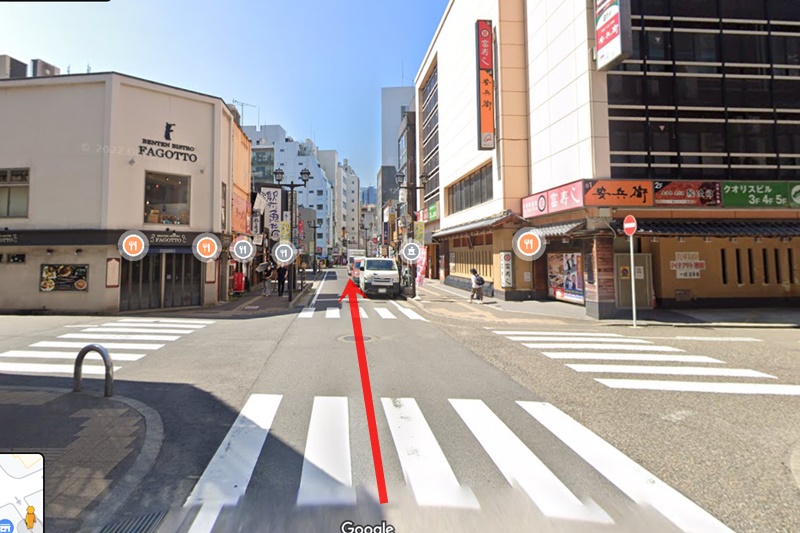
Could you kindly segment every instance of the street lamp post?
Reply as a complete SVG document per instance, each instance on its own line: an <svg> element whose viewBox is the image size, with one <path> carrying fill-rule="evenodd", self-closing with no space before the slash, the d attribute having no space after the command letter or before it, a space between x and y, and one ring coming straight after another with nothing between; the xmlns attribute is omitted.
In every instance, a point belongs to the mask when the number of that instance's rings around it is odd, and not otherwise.
<svg viewBox="0 0 800 533"><path fill-rule="evenodd" d="M274 171L275 181L282 187L289 187L291 197L289 202L290 210L290 240L294 248L297 249L294 237L295 219L294 221L296 199L294 189L298 187L305 187L311 177L311 172L305 167L300 173L302 183L294 183L282 184L284 173L283 169L279 168ZM290 302L292 301L293 289L296 282L295 266L296 258L294 258L289 271L289 289L288 298Z"/></svg>
<svg viewBox="0 0 800 533"><path fill-rule="evenodd" d="M406 188L408 192L407 199L410 209L406 209L410 214L410 222L406 227L406 240L413 240L413 234L416 213L417 209L417 202L416 193L418 189L423 189L428 180L428 176L424 173L419 176L422 186L418 186L414 183L405 184L405 174L401 172L397 172L395 177L399 187ZM411 281L411 297L416 299L416 273L410 274Z"/></svg>

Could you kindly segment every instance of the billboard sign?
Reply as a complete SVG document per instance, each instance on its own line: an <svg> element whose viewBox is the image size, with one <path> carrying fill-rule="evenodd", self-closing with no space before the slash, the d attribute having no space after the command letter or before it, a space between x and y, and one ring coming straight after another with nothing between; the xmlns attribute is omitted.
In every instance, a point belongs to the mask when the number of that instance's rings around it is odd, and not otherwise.
<svg viewBox="0 0 800 533"><path fill-rule="evenodd" d="M653 182L649 180L616 180L604 179L602 180L590 180L584 181L584 206L616 206L653 207Z"/></svg>
<svg viewBox="0 0 800 533"><path fill-rule="evenodd" d="M721 187L719 182L710 182L688 181L679 180L679 181L653 181L654 197L654 205L658 207L662 206L689 207L714 207L722 205L721 196Z"/></svg>
<svg viewBox="0 0 800 533"><path fill-rule="evenodd" d="M493 32L491 20L477 20L476 25L477 87L478 119L478 150L491 150L495 148L495 97L493 67Z"/></svg>
<svg viewBox="0 0 800 533"><path fill-rule="evenodd" d="M607 70L626 59L630 54L632 47L632 38L630 24L630 9L629 0L595 0L595 38L597 70Z"/></svg>

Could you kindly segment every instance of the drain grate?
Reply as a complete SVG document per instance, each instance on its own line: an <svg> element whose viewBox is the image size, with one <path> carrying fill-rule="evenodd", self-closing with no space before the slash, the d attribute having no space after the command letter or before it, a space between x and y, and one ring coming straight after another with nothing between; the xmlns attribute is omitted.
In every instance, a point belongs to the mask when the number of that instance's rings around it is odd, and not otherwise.
<svg viewBox="0 0 800 533"><path fill-rule="evenodd" d="M100 530L99 533L153 533L158 527L166 516L168 511L160 511L162 512L153 513L125 521L107 525Z"/></svg>

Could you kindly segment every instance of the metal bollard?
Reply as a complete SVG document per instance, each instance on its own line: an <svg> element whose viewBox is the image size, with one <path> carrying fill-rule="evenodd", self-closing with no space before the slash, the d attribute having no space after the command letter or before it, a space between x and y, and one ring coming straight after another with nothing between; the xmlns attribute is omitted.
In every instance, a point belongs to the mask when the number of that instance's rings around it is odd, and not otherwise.
<svg viewBox="0 0 800 533"><path fill-rule="evenodd" d="M73 387L73 392L81 392L82 366L84 360L87 354L93 351L99 353L103 360L105 368L105 397L113 397L113 365L108 351L102 346L95 344L90 344L81 349L76 359L74 372Z"/></svg>

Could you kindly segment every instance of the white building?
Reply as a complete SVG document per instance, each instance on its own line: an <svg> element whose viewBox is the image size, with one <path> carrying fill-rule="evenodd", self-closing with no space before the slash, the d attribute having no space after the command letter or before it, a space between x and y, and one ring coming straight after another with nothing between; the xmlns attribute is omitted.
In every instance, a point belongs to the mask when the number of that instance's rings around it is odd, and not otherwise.
<svg viewBox="0 0 800 533"><path fill-rule="evenodd" d="M284 172L284 184L293 183L302 183L300 172L306 168L312 173L307 186L295 189L298 207L306 207L316 210L317 239L316 240L317 248L322 248L318 256L327 257L332 241L332 228L331 224L333 187L318 158L319 151L314 143L307 139L303 142L298 142L287 136L285 130L281 126L272 125L259 127L246 125L243 129L251 140L253 150L271 149L274 157L273 169L281 168Z"/></svg>
<svg viewBox="0 0 800 533"><path fill-rule="evenodd" d="M412 85L408 87L385 87L381 89L381 150L382 166L389 166L398 167L398 148L397 143L398 131L403 115L407 111L414 96L415 89Z"/></svg>
<svg viewBox="0 0 800 533"><path fill-rule="evenodd" d="M361 212L360 199L360 179L353 168L348 164L348 160L344 158L343 167L347 201L346 216L346 236L348 247L353 247L363 249L364 245L363 235L361 230L360 217Z"/></svg>
<svg viewBox="0 0 800 533"><path fill-rule="evenodd" d="M336 150L319 150L318 155L319 161L329 180L332 184L331 213L331 237L332 255L341 255L345 249L342 245L342 240L345 236L347 219L347 197L345 183L345 173Z"/></svg>
<svg viewBox="0 0 800 533"><path fill-rule="evenodd" d="M249 186L249 160L246 176L233 177L241 162L236 157L249 158L249 144L236 141L244 137L222 99L116 73L95 73L44 78L0 80L0 116L15 127L0 129L0 309L7 311L29 310L92 313L110 313L129 310L213 304L226 297L229 268L226 254L213 263L200 263L191 252L195 236L205 232L217 233L225 249L234 230L245 234L247 213L233 210L235 189ZM127 230L140 230L150 239L149 253L137 262L122 258L117 247L119 237Z"/></svg>

